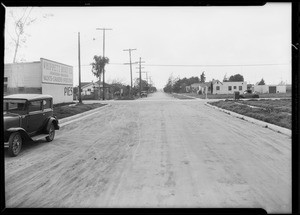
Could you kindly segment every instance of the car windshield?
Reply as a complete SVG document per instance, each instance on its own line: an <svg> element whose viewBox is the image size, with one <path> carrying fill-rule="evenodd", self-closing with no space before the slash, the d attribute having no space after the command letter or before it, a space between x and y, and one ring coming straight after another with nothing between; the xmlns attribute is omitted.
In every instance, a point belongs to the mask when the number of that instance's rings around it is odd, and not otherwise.
<svg viewBox="0 0 300 215"><path fill-rule="evenodd" d="M5 112L21 114L26 112L26 108L25 103L26 105L26 100L20 100L8 99L4 99L3 104L3 111Z"/></svg>

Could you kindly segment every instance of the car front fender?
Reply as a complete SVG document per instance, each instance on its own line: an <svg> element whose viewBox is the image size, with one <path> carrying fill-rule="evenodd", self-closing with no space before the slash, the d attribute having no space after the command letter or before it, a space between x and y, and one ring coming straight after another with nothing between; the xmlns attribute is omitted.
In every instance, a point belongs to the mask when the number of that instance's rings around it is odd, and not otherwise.
<svg viewBox="0 0 300 215"><path fill-rule="evenodd" d="M53 123L55 130L59 130L60 127L59 127L57 118L55 117L50 117L48 120L46 127L46 132L49 132L51 124Z"/></svg>
<svg viewBox="0 0 300 215"><path fill-rule="evenodd" d="M26 131L26 130L20 127L13 127L15 128L10 128L6 130L5 141L6 142L7 142L10 135L15 132L19 132L21 135L22 139L26 141L28 140L32 140L31 138Z"/></svg>

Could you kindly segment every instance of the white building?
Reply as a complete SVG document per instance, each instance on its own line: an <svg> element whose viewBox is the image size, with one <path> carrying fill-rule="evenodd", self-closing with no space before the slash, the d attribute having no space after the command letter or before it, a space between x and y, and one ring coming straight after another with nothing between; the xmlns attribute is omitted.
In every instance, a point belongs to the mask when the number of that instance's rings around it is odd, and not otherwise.
<svg viewBox="0 0 300 215"><path fill-rule="evenodd" d="M47 94L52 96L54 104L56 103L71 102L73 101L73 67L68 65L41 58L40 61L24 63L5 64L4 73L4 94L6 95L20 93L30 93Z"/></svg>
<svg viewBox="0 0 300 215"><path fill-rule="evenodd" d="M276 93L286 93L286 85L277 85L276 88Z"/></svg>
<svg viewBox="0 0 300 215"><path fill-rule="evenodd" d="M232 94L237 91L241 93L243 93L246 89L247 91L247 82L221 82L217 80L213 80L212 83L212 94Z"/></svg>
<svg viewBox="0 0 300 215"><path fill-rule="evenodd" d="M267 85L254 85L254 92L260 93L261 94L265 93L269 93L269 86Z"/></svg>
<svg viewBox="0 0 300 215"><path fill-rule="evenodd" d="M256 85L255 84L254 89L255 92L263 94L264 93L286 93L286 85Z"/></svg>
<svg viewBox="0 0 300 215"><path fill-rule="evenodd" d="M94 91L98 91L99 89L99 84L98 84L99 82L89 82L85 83L81 83L81 95L91 95ZM102 88L103 85L101 83L100 87Z"/></svg>

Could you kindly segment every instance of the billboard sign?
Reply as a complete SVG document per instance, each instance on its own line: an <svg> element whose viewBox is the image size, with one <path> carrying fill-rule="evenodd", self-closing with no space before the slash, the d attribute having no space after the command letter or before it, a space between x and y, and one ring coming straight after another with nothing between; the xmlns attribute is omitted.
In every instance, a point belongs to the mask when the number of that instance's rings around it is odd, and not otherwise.
<svg viewBox="0 0 300 215"><path fill-rule="evenodd" d="M44 83L61 84L68 85L72 85L73 87L73 67L68 65L63 64L56 62L41 58L42 74L42 82Z"/></svg>

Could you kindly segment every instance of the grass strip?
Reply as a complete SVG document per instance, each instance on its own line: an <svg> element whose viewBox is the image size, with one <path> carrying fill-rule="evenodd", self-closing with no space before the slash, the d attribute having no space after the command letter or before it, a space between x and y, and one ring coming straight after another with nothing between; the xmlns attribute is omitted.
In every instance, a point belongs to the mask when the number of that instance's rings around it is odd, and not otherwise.
<svg viewBox="0 0 300 215"><path fill-rule="evenodd" d="M78 114L94 109L103 106L107 104L96 103L90 104L79 104L79 103L72 106L66 105L54 105L53 110L55 116L59 119L60 119Z"/></svg>
<svg viewBox="0 0 300 215"><path fill-rule="evenodd" d="M239 103L241 103L245 104L262 108L267 109L274 109L280 112L286 112L290 114L291 114L292 109L291 108L291 99L272 100L267 100L267 99L265 100L257 100L241 101L240 99Z"/></svg>
<svg viewBox="0 0 300 215"><path fill-rule="evenodd" d="M259 94L259 98L286 98L290 99L291 98L291 94L290 92L288 93L277 93L271 94L267 93L263 94ZM234 94L207 94L207 98L210 99L234 99ZM182 93L182 95L186 95L198 98L205 99L206 97L206 95L205 94L189 93Z"/></svg>
<svg viewBox="0 0 300 215"><path fill-rule="evenodd" d="M289 113L283 112L277 109L273 108L270 109L252 108L246 105L247 104L243 105L234 103L234 101L219 101L215 102L209 102L209 104L216 106L220 108L224 109L243 115L269 123L283 127L290 129L291 129L291 117L292 117Z"/></svg>

